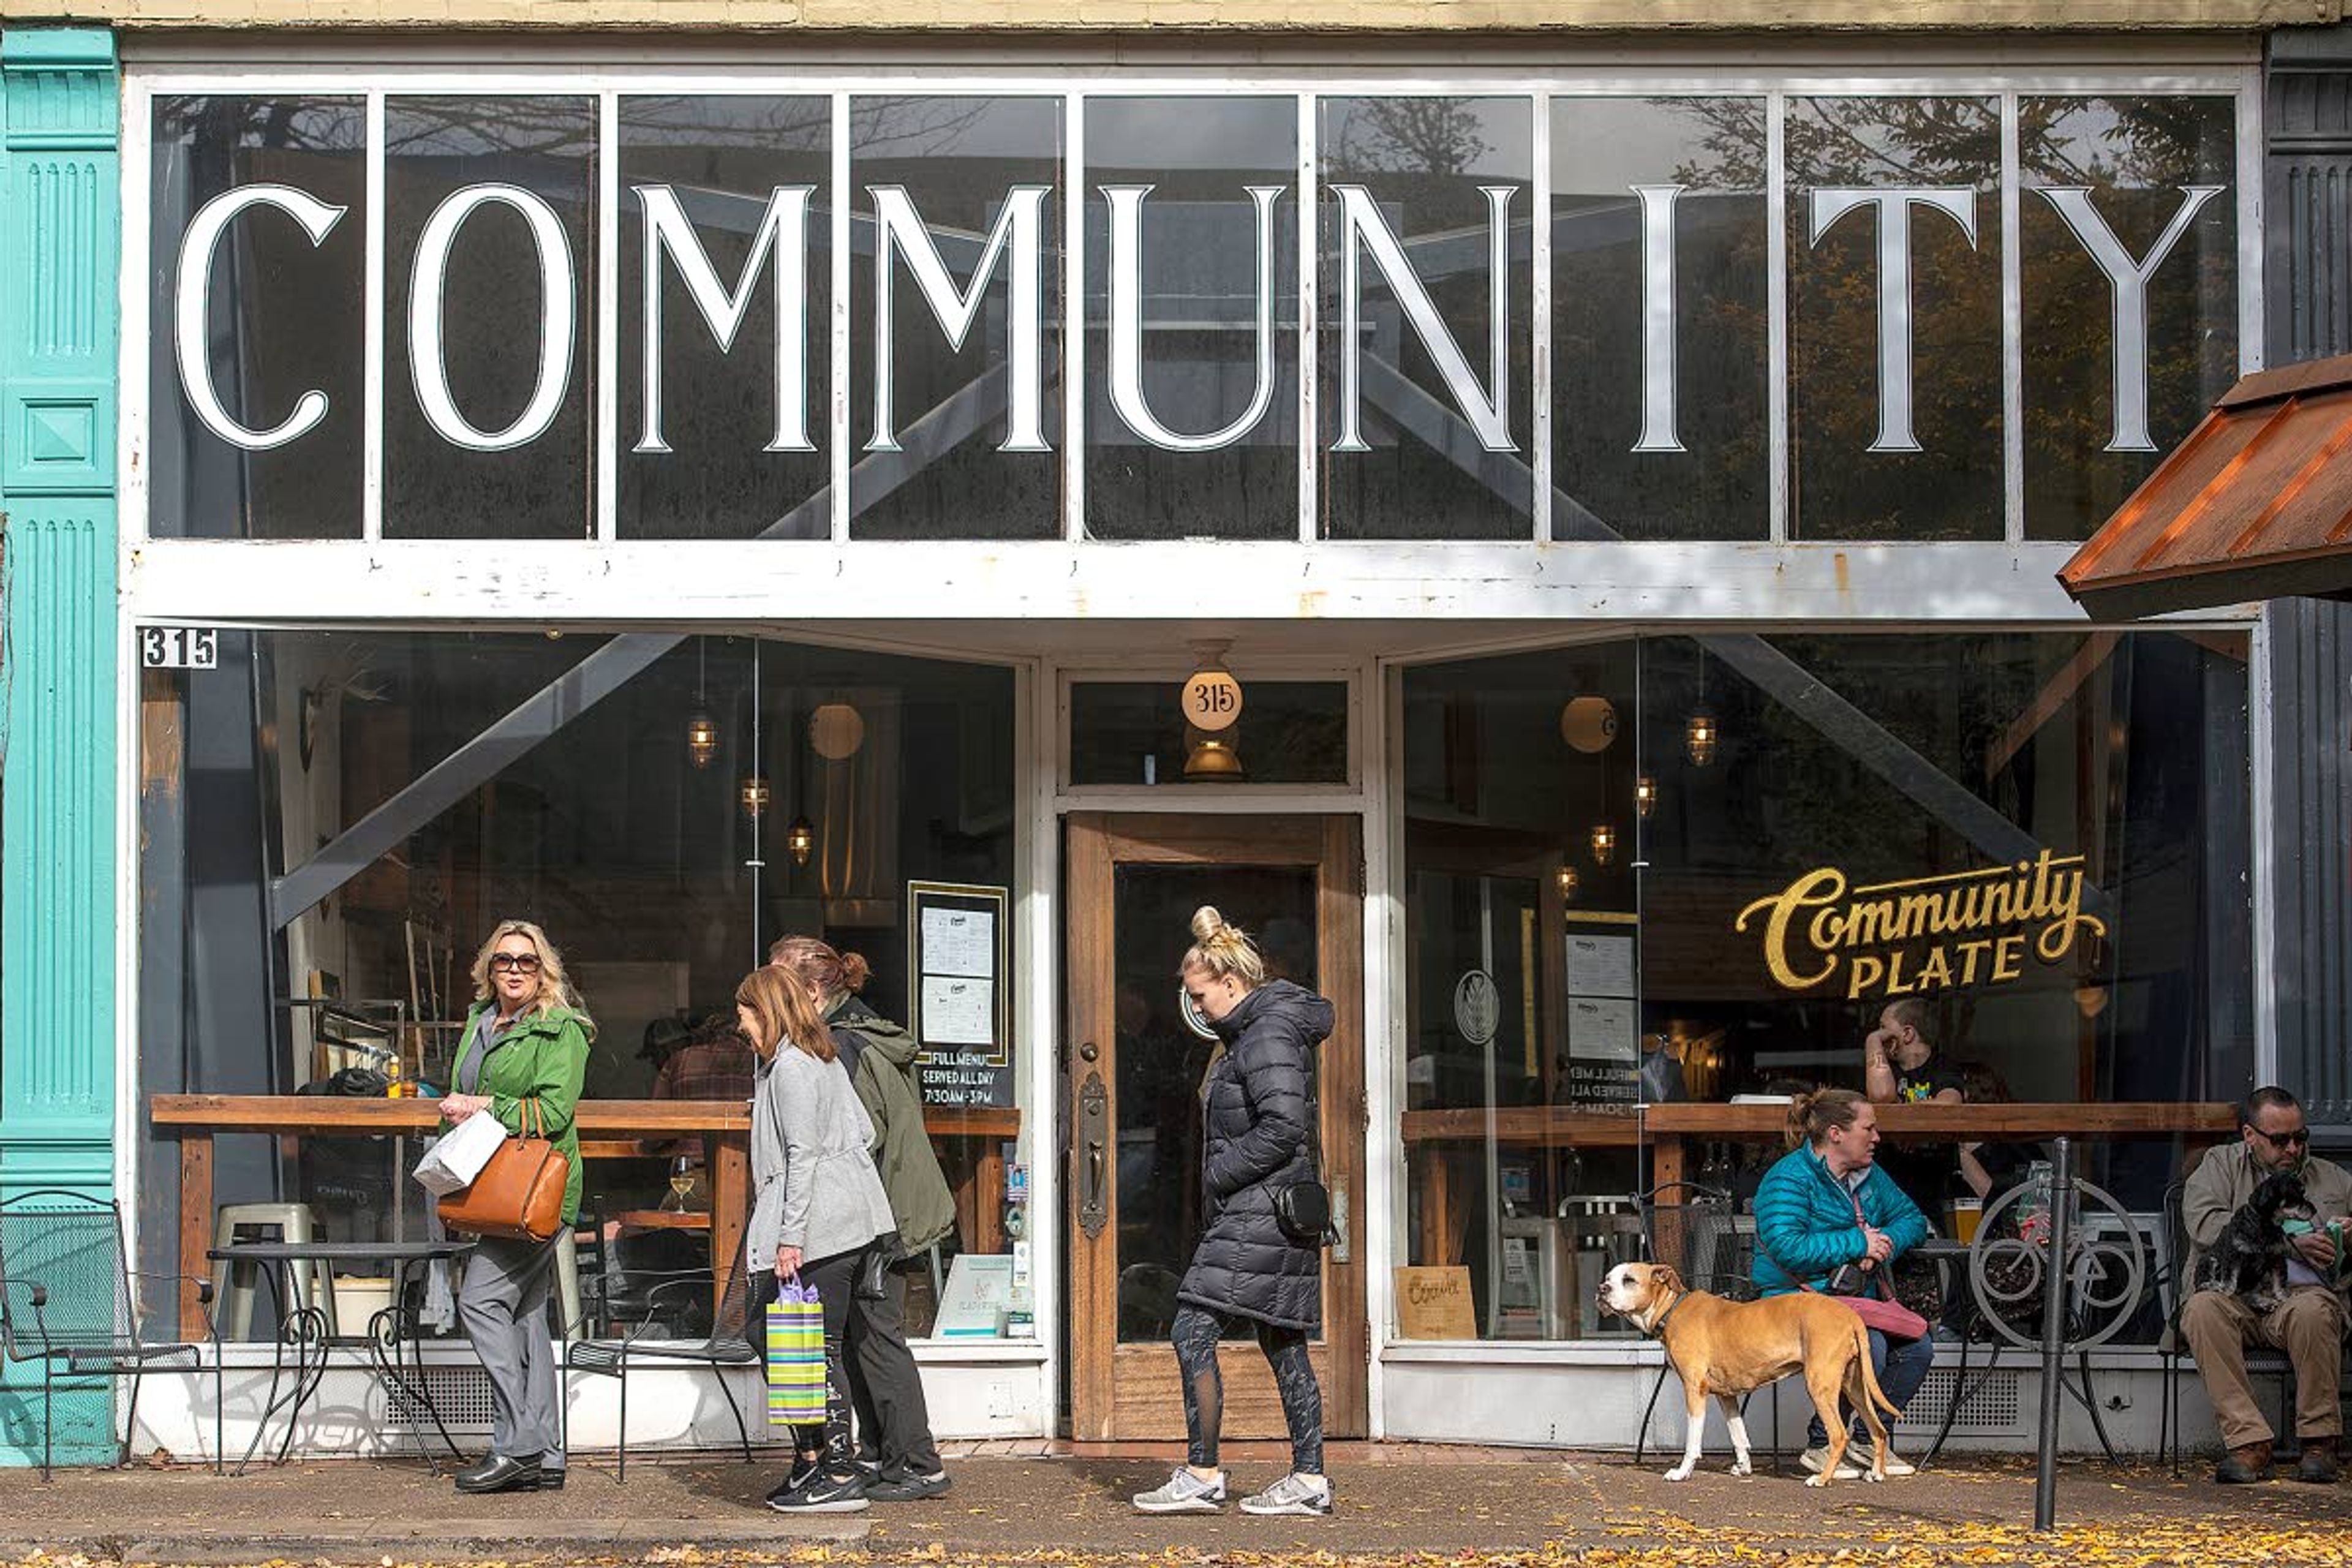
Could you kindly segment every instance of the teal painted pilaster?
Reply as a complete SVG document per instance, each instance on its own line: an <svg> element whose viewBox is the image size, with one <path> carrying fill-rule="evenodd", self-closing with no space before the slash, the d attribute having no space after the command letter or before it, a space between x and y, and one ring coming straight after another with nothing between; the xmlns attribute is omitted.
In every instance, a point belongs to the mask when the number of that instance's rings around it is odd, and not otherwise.
<svg viewBox="0 0 2352 1568"><path fill-rule="evenodd" d="M115 1085L117 615L115 426L120 256L119 79L112 35L102 29L25 27L0 33L0 592L5 596L7 640L0 654L0 1195L54 1185L103 1195L112 1188ZM59 1459L113 1458L110 1401L99 1392L59 1404ZM0 1391L0 1464L38 1458L39 1401L23 1399L20 1384Z"/></svg>

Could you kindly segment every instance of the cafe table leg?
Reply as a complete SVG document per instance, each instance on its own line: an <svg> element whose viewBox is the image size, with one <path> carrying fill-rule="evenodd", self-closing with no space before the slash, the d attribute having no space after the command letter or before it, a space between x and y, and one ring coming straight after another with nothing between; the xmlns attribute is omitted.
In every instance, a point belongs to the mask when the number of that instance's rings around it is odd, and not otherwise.
<svg viewBox="0 0 2352 1568"><path fill-rule="evenodd" d="M205 1326L205 1312L198 1277L208 1270L205 1257L211 1246L214 1204L214 1140L211 1133L189 1129L180 1137L180 1228L177 1268L182 1276L179 1296L180 1337L188 1343L202 1343L207 1337Z"/></svg>
<svg viewBox="0 0 2352 1568"><path fill-rule="evenodd" d="M723 1310L733 1275L741 1263L743 1238L749 1214L749 1133L730 1132L706 1136L706 1164L711 1179L711 1211L710 1239L714 1289L714 1313Z"/></svg>

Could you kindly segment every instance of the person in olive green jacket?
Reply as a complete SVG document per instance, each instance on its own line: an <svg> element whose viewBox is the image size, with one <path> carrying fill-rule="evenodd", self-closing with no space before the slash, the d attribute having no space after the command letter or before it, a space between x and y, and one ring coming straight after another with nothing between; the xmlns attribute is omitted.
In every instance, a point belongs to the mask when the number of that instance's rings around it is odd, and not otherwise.
<svg viewBox="0 0 2352 1568"><path fill-rule="evenodd" d="M956 1225L955 1203L927 1132L915 1067L918 1045L904 1028L868 1008L856 994L870 975L866 960L810 937L787 937L772 947L769 963L798 979L825 1023L875 1131L870 1146L898 1229L897 1257L902 1262L949 1238ZM846 1336L850 1388L859 1427L860 1462L873 1476L865 1496L875 1502L908 1501L939 1496L950 1487L929 1427L925 1391L904 1334L905 1274L896 1266L881 1274L878 1294L869 1289L854 1299Z"/></svg>
<svg viewBox="0 0 2352 1568"><path fill-rule="evenodd" d="M467 1020L451 1091L440 1105L441 1115L453 1125L475 1115L491 1115L513 1136L530 1128L543 1132L570 1162L562 1217L567 1227L577 1216L583 1176L574 1121L594 1025L568 985L561 954L537 925L509 919L498 924L472 965L477 1001ZM560 1235L545 1242L482 1237L466 1261L457 1312L489 1378L493 1397L493 1436L490 1454L456 1476L457 1490L472 1494L562 1489L565 1477L557 1377L546 1318Z"/></svg>

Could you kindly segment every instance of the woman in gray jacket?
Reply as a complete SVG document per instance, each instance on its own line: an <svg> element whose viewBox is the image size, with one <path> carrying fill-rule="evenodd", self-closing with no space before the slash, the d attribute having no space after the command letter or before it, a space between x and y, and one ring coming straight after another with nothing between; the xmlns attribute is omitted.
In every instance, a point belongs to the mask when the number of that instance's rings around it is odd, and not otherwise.
<svg viewBox="0 0 2352 1568"><path fill-rule="evenodd" d="M780 971L764 967L745 977L736 991L739 1024L761 1059L752 1103L751 1163L755 1198L746 1234L746 1262L751 1273L752 1326L764 1334L765 1309L786 1280L816 1287L823 1310L826 1352L827 1409L824 1423L796 1428L796 1460L787 1479L767 1496L769 1506L784 1512L848 1512L866 1510L866 1482L855 1463L850 1400L840 1355L860 1258L895 1226L886 1193L867 1150L873 1128L804 990Z"/></svg>

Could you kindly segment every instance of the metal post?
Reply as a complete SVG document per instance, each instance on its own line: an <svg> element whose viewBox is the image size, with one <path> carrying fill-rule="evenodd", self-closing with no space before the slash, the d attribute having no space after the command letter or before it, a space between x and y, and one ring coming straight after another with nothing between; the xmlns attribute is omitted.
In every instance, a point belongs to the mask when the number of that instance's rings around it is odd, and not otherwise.
<svg viewBox="0 0 2352 1568"><path fill-rule="evenodd" d="M2035 1531L2046 1532L2054 1529L2057 1448L2063 1382L2068 1252L2071 1242L2069 1220L2074 1198L2074 1173L2071 1138L2055 1138L2055 1168L2050 1197L2044 1316L2042 1324L2040 1426L2035 1497Z"/></svg>

